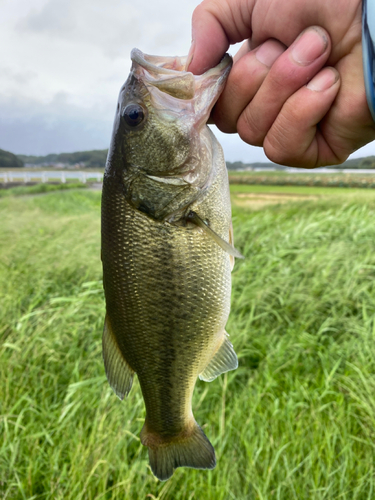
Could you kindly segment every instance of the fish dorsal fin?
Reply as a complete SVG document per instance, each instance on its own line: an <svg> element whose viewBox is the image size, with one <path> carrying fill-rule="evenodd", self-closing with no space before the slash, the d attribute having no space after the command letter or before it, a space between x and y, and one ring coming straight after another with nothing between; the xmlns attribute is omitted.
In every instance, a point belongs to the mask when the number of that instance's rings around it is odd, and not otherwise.
<svg viewBox="0 0 375 500"><path fill-rule="evenodd" d="M182 75L173 76L169 78L163 78L159 80L153 81L152 80L151 84L156 87L163 92L167 93L173 97L185 100L192 99L195 93L195 81L194 76L190 73L186 73Z"/></svg>
<svg viewBox="0 0 375 500"><path fill-rule="evenodd" d="M112 330L108 315L106 315L104 327L102 344L103 350L103 356L106 374L109 383L112 388L118 397L122 400L127 396L130 391L132 384L134 372L129 366L120 350Z"/></svg>
<svg viewBox="0 0 375 500"><path fill-rule="evenodd" d="M245 258L242 254L229 243L222 238L205 223L196 213L197 212L190 211L187 217L189 221L195 224L203 230L225 251L230 255L239 258Z"/></svg>
<svg viewBox="0 0 375 500"><path fill-rule="evenodd" d="M199 377L202 381L210 382L214 380L214 379L221 374L231 370L235 370L238 366L238 361L237 356L230 341L228 339L228 334L224 331L224 339L220 347Z"/></svg>

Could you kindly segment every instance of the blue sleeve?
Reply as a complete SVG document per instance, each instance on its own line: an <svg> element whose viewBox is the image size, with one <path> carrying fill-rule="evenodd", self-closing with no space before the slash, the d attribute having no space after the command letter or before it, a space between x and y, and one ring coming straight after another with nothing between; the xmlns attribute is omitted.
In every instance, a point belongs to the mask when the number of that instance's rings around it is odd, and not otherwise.
<svg viewBox="0 0 375 500"><path fill-rule="evenodd" d="M374 45L375 39L375 0L363 0L362 27L362 36L363 58L364 74L366 93L368 105L372 116L375 122L375 49Z"/></svg>

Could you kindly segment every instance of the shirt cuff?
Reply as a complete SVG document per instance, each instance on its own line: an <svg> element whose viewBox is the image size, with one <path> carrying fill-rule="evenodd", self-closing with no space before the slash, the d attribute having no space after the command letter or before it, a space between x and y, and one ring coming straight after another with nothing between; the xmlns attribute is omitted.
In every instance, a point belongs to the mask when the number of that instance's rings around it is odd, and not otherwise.
<svg viewBox="0 0 375 500"><path fill-rule="evenodd" d="M362 23L362 42L363 58L364 76L367 101L373 119L375 122L375 48L374 44L375 40L375 0L363 0Z"/></svg>

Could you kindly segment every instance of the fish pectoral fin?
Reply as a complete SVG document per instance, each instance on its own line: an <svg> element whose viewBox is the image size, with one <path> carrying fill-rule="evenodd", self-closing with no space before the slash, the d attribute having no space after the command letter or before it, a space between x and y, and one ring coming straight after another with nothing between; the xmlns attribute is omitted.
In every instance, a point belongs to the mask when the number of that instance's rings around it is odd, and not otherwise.
<svg viewBox="0 0 375 500"><path fill-rule="evenodd" d="M231 220L230 224L229 233L229 243L234 249L234 242L233 229L233 225ZM235 259L233 255L230 255L230 259L231 271L233 270L235 262Z"/></svg>
<svg viewBox="0 0 375 500"><path fill-rule="evenodd" d="M118 397L122 400L127 396L130 391L132 384L134 373L124 358L121 352L112 329L108 316L106 315L104 327L102 343L104 364L107 378L110 385Z"/></svg>
<svg viewBox="0 0 375 500"><path fill-rule="evenodd" d="M235 352L231 343L228 338L228 334L224 331L224 340L220 347L199 377L202 381L210 382L214 380L215 378L221 374L231 370L235 370L238 366L238 361L237 356Z"/></svg>
<svg viewBox="0 0 375 500"><path fill-rule="evenodd" d="M196 212L190 211L187 217L187 220L195 224L203 230L209 236L226 252L230 255L239 258L245 258L242 254L229 243L222 238L214 231L200 218Z"/></svg>

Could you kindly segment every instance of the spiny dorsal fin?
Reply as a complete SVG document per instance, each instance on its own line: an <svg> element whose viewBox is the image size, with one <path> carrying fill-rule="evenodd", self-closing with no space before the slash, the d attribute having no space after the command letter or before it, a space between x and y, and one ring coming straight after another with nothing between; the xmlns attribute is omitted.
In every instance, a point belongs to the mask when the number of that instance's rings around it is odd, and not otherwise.
<svg viewBox="0 0 375 500"><path fill-rule="evenodd" d="M204 370L199 376L200 379L209 382L213 381L219 375L228 371L236 369L238 366L238 361L237 356L233 348L233 346L228 339L228 334L224 331L224 340L220 347Z"/></svg>
<svg viewBox="0 0 375 500"><path fill-rule="evenodd" d="M108 315L106 315L104 327L102 344L103 350L103 356L106 374L109 383L112 388L118 397L122 400L127 396L131 389L134 372L129 366L123 356L120 350L112 330Z"/></svg>
<svg viewBox="0 0 375 500"><path fill-rule="evenodd" d="M197 212L190 211L187 217L189 221L195 224L203 230L225 251L230 255L239 258L245 258L242 254L229 243L222 238L205 223L196 213Z"/></svg>

